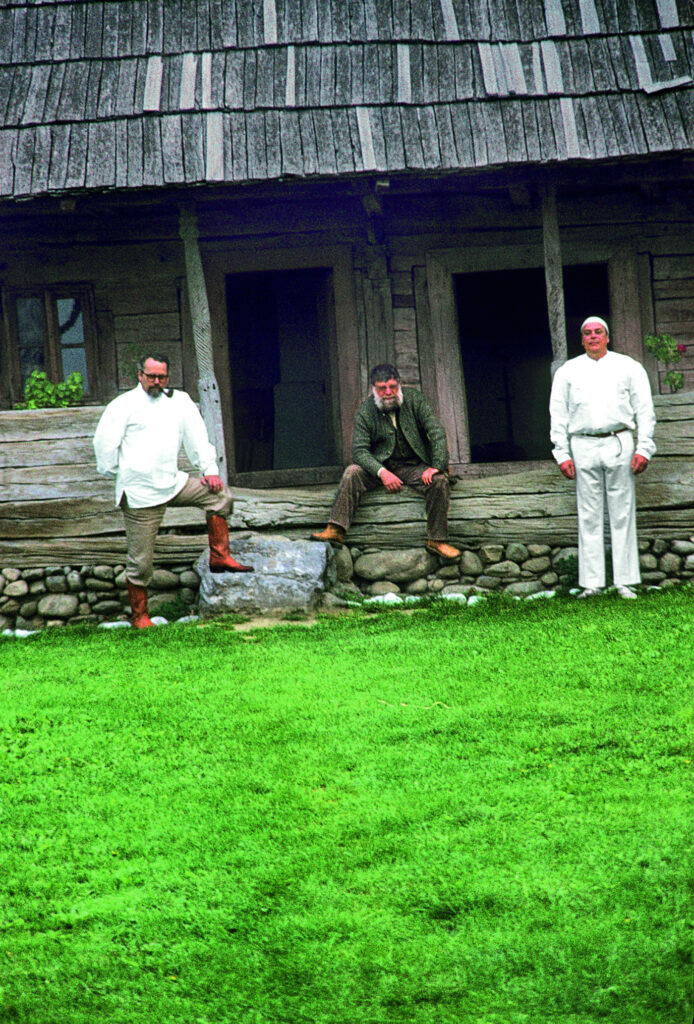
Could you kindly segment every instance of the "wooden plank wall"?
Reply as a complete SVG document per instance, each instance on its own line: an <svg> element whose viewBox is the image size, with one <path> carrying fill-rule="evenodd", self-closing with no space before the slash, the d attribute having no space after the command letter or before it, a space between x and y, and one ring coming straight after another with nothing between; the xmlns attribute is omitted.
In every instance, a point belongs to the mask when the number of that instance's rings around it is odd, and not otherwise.
<svg viewBox="0 0 694 1024"><path fill-rule="evenodd" d="M121 513L114 506L113 482L97 475L91 441L101 409L91 408L0 413L0 566L24 567L54 565L118 564L124 562L125 542ZM451 539L463 543L521 540L555 544L574 544L576 536L574 487L561 477L553 462L525 472L519 463L516 472L459 480L452 491ZM694 391L656 398L658 456L638 483L639 527L644 537L686 537L694 534ZM292 489L236 490L232 529L306 534L326 521L335 488L322 486ZM361 546L406 547L420 544L425 539L423 503L408 492L398 496L370 495L364 500L349 536ZM157 545L157 563L191 563L204 545L204 523L198 510L168 510Z"/></svg>
<svg viewBox="0 0 694 1024"><path fill-rule="evenodd" d="M625 190L620 204L605 196L587 194L574 198L560 198L560 231L563 257L566 264L599 263L609 264L614 292L622 288L617 266L625 254L632 254L646 266L642 311L637 296L629 296L627 314L637 322L630 338L630 354L645 361L655 387L657 380L661 394L670 392L662 383L668 368L649 364L649 357L639 340L648 331L668 332L688 349L675 368L684 372L684 391L694 390L694 253L691 216L678 217L676 204L653 205ZM500 192L492 198L483 194L472 204L464 196L452 197L446 209L448 233L444 240L440 233L440 210L434 197L425 197L410 206L404 198L388 220L389 245L388 251L393 297L394 350L396 362L404 367L403 378L433 395L433 369L426 365L426 324L418 323L419 311L424 309L428 286L424 253L433 251L470 254L472 266L478 258L481 269L490 269L488 251L493 251L498 259L493 268L510 270L542 265L542 243L536 208L531 201L515 206ZM622 340L620 350L627 351Z"/></svg>
<svg viewBox="0 0 694 1024"><path fill-rule="evenodd" d="M49 224L39 221L7 225L0 222L0 235L12 239L13 258L3 269L1 285L8 290L26 289L28 281L37 289L76 282L93 285L99 349L96 353L98 400L106 401L136 384L136 361L147 349L169 355L172 381L175 387L184 386L197 397L192 360L186 356L181 320L181 285L185 273L180 241L155 237L158 230L170 234L174 220L169 217L149 228L141 224L142 238L133 217L127 218L126 238L119 238L117 225L111 218L103 217L103 235L110 240L106 244L101 237L91 238L83 224L76 216L75 221L66 222L65 232L75 232L63 249ZM11 403L0 385L0 410Z"/></svg>
<svg viewBox="0 0 694 1024"><path fill-rule="evenodd" d="M354 353L359 360L359 376L365 391L368 371L377 361L395 359L406 383L423 387L431 398L433 374L421 310L427 306L426 254L446 251L469 254L472 266L486 267L490 252L506 254L502 267L510 269L542 265L542 242L539 209L528 190L524 203L512 201L518 190L497 188L470 194L452 192L393 196L382 201L383 214L370 216L355 195L306 194L290 204L273 199L198 200L202 255L224 253L231 267L253 257L258 266L272 267L277 253L311 253L338 246L351 254L356 318ZM133 364L144 348L164 349L171 357L173 382L197 397L185 315L181 317L181 282L185 274L175 201L132 207L104 198L81 200L74 212L61 214L59 231L53 218L28 217L20 210L0 211L0 232L11 244L12 258L2 272L2 286L9 289L80 282L94 284L99 333L101 398L105 400L134 383ZM563 256L567 262L607 262L625 247L641 255L651 270L645 286L657 331L667 330L690 349L679 365L685 372L685 390L694 389L694 258L691 217L676 198L647 201L633 188L625 188L618 201L612 192L587 191L574 198L558 196ZM4 399L0 380L0 407Z"/></svg>
<svg viewBox="0 0 694 1024"><path fill-rule="evenodd" d="M655 330L660 333L670 333L677 343L687 346L687 350L673 368L684 373L684 390L694 389L694 253L667 252L653 257L653 290ZM662 383L669 370L661 365L657 368L661 394L670 390Z"/></svg>

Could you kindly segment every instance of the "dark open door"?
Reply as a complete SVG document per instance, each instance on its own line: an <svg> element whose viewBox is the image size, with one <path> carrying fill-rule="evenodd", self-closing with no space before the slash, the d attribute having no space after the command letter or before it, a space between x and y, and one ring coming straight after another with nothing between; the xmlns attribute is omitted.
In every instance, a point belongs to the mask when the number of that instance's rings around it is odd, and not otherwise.
<svg viewBox="0 0 694 1024"><path fill-rule="evenodd" d="M233 411L235 471L239 473L334 465L340 461L337 452L337 414L335 397L334 320L331 269L318 268L233 274L227 276L227 305L231 393Z"/></svg>
<svg viewBox="0 0 694 1024"><path fill-rule="evenodd" d="M548 404L551 385L550 372L552 353L548 320L544 269L540 267L514 270L488 271L454 275L462 360L467 400L471 462L498 462L547 459L551 457ZM564 268L564 288L569 358L582 353L580 342L580 324L589 314L609 316L608 274L606 264L572 265Z"/></svg>

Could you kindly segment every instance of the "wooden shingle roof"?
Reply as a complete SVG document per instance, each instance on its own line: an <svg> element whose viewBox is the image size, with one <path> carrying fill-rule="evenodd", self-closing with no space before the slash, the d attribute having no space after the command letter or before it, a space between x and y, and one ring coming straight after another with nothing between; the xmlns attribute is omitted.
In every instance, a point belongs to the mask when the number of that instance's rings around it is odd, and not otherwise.
<svg viewBox="0 0 694 1024"><path fill-rule="evenodd" d="M0 13L0 198L95 190L345 176L362 173L439 172L519 165L608 160L687 152L694 148L694 7L686 0L408 0L8 0Z"/></svg>

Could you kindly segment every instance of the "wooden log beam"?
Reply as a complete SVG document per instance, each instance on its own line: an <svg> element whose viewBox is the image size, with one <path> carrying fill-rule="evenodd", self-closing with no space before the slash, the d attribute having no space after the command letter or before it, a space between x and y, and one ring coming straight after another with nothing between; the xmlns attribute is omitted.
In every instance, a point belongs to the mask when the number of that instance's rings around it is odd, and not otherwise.
<svg viewBox="0 0 694 1024"><path fill-rule="evenodd" d="M0 566L123 562L124 530L121 512L115 508L112 482L97 475L90 451L92 432L102 410L97 408L0 413L3 429L0 444ZM535 541L553 544L574 544L576 533L574 486L563 478L552 461L527 467L516 465L512 474L503 468L483 476L465 476L452 487L450 536L459 543ZM694 481L691 470L694 453L694 392L655 396L658 455L637 484L638 525L643 537L686 537L694 534ZM334 484L297 488L235 489L231 530L281 532L304 537L327 520L334 493ZM424 542L425 532L424 502L408 489L397 495L375 492L364 498L348 538L359 547L412 547ZM204 537L204 520L198 509L168 509L158 543L159 561L192 561ZM71 445L81 453L70 462Z"/></svg>
<svg viewBox="0 0 694 1024"><path fill-rule="evenodd" d="M96 538L61 538L57 540L35 540L18 542L0 541L0 566L20 568L44 567L50 565L124 565L126 558L126 544L124 535L118 537ZM206 534L182 536L166 535L159 536L155 545L154 560L156 565L169 564L191 565L208 544Z"/></svg>
<svg viewBox="0 0 694 1024"><path fill-rule="evenodd" d="M72 465L84 468L90 466L95 470L94 452L91 437L73 437L75 438L44 439L40 444L30 441L5 442L0 440L0 468L37 466L42 468Z"/></svg>
<svg viewBox="0 0 694 1024"><path fill-rule="evenodd" d="M453 541L518 540L563 543L575 534L575 487L561 476L553 462L529 472L458 480L451 491L450 534ZM0 502L0 541L119 537L123 534L123 520L106 485L103 491L78 497L57 497L35 500ZM261 490L235 489L230 529L275 532L295 531L305 536L326 522L334 494L334 486L318 486L307 488ZM640 521L661 537L694 534L694 486L689 458L657 458L637 483L637 505ZM404 547L418 545L425 536L424 503L414 492L406 490L395 496L375 491L364 498L350 531L350 540L362 547ZM163 530L198 531L203 527L199 509L167 509Z"/></svg>
<svg viewBox="0 0 694 1024"><path fill-rule="evenodd" d="M81 437L92 438L99 420L104 410L105 406L81 406L79 407L33 410L16 410L0 412L0 440L1 444L32 441L40 442L46 439L57 439Z"/></svg>
<svg viewBox="0 0 694 1024"><path fill-rule="evenodd" d="M552 349L552 359L551 374L567 360L567 345L565 311L563 284L563 269L555 187L549 187L543 190L542 199L542 218L545 276L548 312Z"/></svg>
<svg viewBox="0 0 694 1024"><path fill-rule="evenodd" d="M228 480L227 463L219 388L214 369L210 308L198 242L197 218L193 207L183 204L180 209L179 232L183 242L187 284L195 351L199 374L198 386L202 416L210 439L216 450L220 476L226 484Z"/></svg>

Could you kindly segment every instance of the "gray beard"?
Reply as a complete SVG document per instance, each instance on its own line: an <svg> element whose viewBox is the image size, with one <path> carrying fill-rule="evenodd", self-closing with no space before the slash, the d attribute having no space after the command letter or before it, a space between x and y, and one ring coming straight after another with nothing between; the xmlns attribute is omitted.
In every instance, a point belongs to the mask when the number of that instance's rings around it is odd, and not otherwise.
<svg viewBox="0 0 694 1024"><path fill-rule="evenodd" d="M382 399L372 387L372 394L377 408L381 411L390 412L401 407L403 400L402 390L399 388L397 393L393 398L387 399Z"/></svg>

